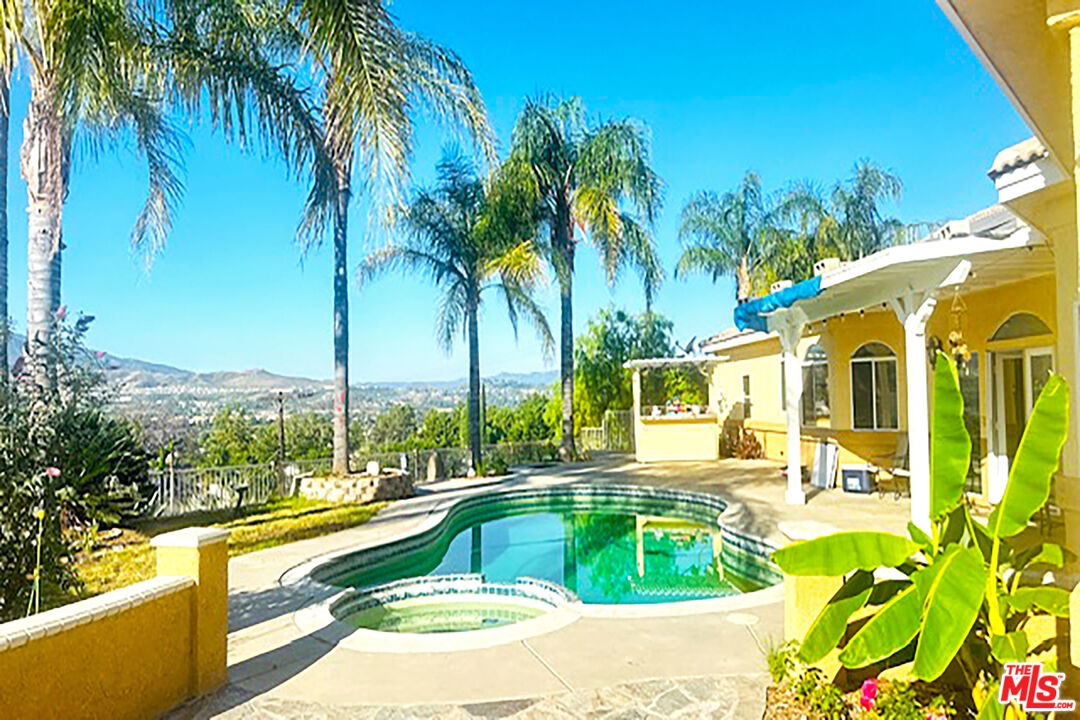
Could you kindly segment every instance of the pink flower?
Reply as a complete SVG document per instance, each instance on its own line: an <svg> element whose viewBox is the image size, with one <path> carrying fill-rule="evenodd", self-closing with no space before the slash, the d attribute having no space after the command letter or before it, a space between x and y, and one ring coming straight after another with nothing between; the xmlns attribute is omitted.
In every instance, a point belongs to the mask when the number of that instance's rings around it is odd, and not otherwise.
<svg viewBox="0 0 1080 720"><path fill-rule="evenodd" d="M61 476L61 469L54 467L49 467L45 469L45 474L49 477L55 478Z"/></svg>
<svg viewBox="0 0 1080 720"><path fill-rule="evenodd" d="M876 699L878 692L878 683L877 679L868 679L862 684L861 691L860 704L864 710L870 710L874 708Z"/></svg>
<svg viewBox="0 0 1080 720"><path fill-rule="evenodd" d="M58 321L62 321L66 318L67 310L65 305L61 305L58 309L55 314L55 316Z"/></svg>
<svg viewBox="0 0 1080 720"><path fill-rule="evenodd" d="M101 351L97 351L96 353L95 351L95 357L99 360L104 359L105 357L105 352Z"/></svg>

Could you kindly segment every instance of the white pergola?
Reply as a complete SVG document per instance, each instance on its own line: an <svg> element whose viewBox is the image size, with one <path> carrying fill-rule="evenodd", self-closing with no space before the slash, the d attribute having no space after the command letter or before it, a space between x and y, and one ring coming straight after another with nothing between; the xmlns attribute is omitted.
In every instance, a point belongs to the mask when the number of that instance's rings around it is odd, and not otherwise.
<svg viewBox="0 0 1080 720"><path fill-rule="evenodd" d="M795 351L807 324L843 314L883 305L892 309L904 329L908 445L911 477L911 521L929 532L929 436L927 362L925 327L935 308L940 292L960 285L969 292L1053 271L1053 257L1038 231L1017 222L1003 207L992 211L998 224L987 223L988 214L978 215L990 226L985 234L969 234L890 248L822 274L817 294L785 300L779 293L747 303L740 311L754 315L755 302L763 311L756 313L758 328L778 333L784 358L787 455L788 462L786 500L790 505L806 503L801 480L800 439L801 366Z"/></svg>

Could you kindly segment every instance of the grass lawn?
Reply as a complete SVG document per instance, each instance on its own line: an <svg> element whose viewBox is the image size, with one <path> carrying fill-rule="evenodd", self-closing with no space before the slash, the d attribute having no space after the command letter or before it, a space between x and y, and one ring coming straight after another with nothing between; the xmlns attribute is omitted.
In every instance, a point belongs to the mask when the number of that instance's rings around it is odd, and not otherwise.
<svg viewBox="0 0 1080 720"><path fill-rule="evenodd" d="M148 519L123 534L123 545L79 554L76 567L83 587L68 600L79 600L113 590L155 576L155 555L149 541L154 535L191 526L216 526L230 529L229 554L235 556L333 532L361 525L371 519L387 503L374 503L363 505L345 505L294 498L281 498L262 505L242 509L236 516L231 509L200 512L177 517Z"/></svg>

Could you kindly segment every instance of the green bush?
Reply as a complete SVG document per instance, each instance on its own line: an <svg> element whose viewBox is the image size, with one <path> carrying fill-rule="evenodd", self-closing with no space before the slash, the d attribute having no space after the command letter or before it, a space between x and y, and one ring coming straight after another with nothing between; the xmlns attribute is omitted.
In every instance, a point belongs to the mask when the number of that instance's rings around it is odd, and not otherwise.
<svg viewBox="0 0 1080 720"><path fill-rule="evenodd" d="M822 671L814 666L805 670L797 680L792 689L795 696L827 720L846 720L849 714L849 709L839 688L824 679Z"/></svg>
<svg viewBox="0 0 1080 720"><path fill-rule="evenodd" d="M75 585L71 559L76 531L114 520L140 500L146 490L147 464L135 426L103 414L110 397L101 366L81 343L92 318L80 317L72 326L59 321L55 345L47 350L56 370L55 388L37 387L28 374L13 378L10 387L0 386L0 620L9 620L27 613L36 571L40 571L40 595L45 606Z"/></svg>
<svg viewBox="0 0 1080 720"><path fill-rule="evenodd" d="M1063 378L1052 375L1039 395L1017 450L1003 496L985 524L972 517L962 499L972 445L963 418L963 402L953 361L939 352L935 368L933 415L931 427L930 534L909 522L908 537L882 532L844 532L788 546L774 553L775 562L789 575L844 576L844 583L822 610L800 645L799 660L808 664L818 661L842 643L839 662L851 669L913 661L912 672L917 679L984 691L983 708L967 708L989 718L1003 715L994 690L1001 677L1004 663L1026 660L1031 649L1024 627L1034 614L1069 617L1069 592L1042 582L1040 572L1026 572L1029 568L1062 566L1065 555L1059 546L1046 542L1024 547L1015 540L1048 500L1051 483L1068 430L1069 390ZM851 616L865 607L873 611L857 628L848 626ZM873 573L881 567L896 568L900 576L877 580Z"/></svg>
<svg viewBox="0 0 1080 720"><path fill-rule="evenodd" d="M786 683L793 675L797 666L796 657L798 649L796 644L792 642L770 644L766 652L766 662L770 676L774 684L780 685Z"/></svg>

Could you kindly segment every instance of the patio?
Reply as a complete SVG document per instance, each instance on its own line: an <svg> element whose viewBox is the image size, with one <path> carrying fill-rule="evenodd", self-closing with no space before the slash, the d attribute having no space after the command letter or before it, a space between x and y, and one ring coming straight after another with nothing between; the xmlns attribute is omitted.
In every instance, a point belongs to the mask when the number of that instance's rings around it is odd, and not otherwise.
<svg viewBox="0 0 1080 720"><path fill-rule="evenodd" d="M494 718L601 717L686 717L761 718L766 683L763 648L782 637L783 607L779 588L750 604L733 603L721 613L676 609L659 616L646 610L631 618L584 617L553 632L509 644L467 651L397 654L357 652L303 634L292 620L295 610L322 599L278 582L284 572L313 557L410 533L445 501L502 488L582 482L641 484L721 494L733 507L730 524L780 544L779 522L813 520L846 528L903 529L909 516L908 502L832 491L810 492L806 506L784 505L785 483L776 462L730 460L640 465L625 456L611 455L572 465L527 470L500 480L455 480L424 487L425 494L392 504L368 525L235 558L230 563L229 685L218 693L174 711L169 718L356 717L360 718L469 717Z"/></svg>

